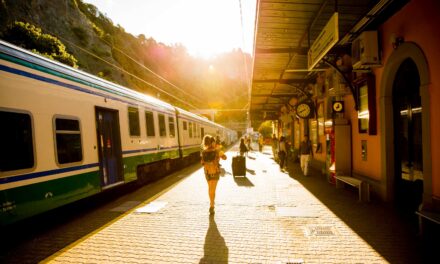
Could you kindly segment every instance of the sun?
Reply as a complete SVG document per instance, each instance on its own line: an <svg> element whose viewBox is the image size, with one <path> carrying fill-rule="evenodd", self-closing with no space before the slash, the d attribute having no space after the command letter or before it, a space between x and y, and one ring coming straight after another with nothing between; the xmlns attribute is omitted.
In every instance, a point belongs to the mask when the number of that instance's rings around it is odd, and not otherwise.
<svg viewBox="0 0 440 264"><path fill-rule="evenodd" d="M126 31L136 35L143 34L169 46L180 44L185 46L190 55L207 58L239 48L252 54L254 22L256 9L256 0L162 0L158 1L130 0L130 3L123 1L95 0L82 0L89 3L96 4L103 13L111 18L115 24L120 24Z"/></svg>
<svg viewBox="0 0 440 264"><path fill-rule="evenodd" d="M189 14L185 19L180 21L178 26L179 30L177 33L182 43L187 49L190 54L206 58L214 56L221 53L227 52L242 45L241 40L240 16L238 3L235 1L193 1L187 3L181 12Z"/></svg>

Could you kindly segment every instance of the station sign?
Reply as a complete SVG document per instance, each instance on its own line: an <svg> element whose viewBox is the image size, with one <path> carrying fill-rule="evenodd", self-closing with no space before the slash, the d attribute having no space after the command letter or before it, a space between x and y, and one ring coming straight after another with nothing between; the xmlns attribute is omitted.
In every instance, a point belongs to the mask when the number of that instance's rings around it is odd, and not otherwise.
<svg viewBox="0 0 440 264"><path fill-rule="evenodd" d="M311 71L315 66L327 53L339 40L338 16L338 12L335 12L325 26L313 43L311 47L308 52L308 70Z"/></svg>

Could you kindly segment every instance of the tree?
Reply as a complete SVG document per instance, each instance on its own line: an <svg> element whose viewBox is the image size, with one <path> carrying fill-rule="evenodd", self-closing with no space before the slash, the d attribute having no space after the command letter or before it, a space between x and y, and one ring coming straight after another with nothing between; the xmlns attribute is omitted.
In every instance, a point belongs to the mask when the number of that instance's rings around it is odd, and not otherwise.
<svg viewBox="0 0 440 264"><path fill-rule="evenodd" d="M3 38L8 41L14 44L40 54L49 58L55 60L73 67L77 67L77 59L72 55L66 51L66 46L58 39L52 35L43 33L41 29L29 23L19 22L21 21L15 21L12 25L8 26L7 30L3 34Z"/></svg>
<svg viewBox="0 0 440 264"><path fill-rule="evenodd" d="M263 121L265 122L261 123L259 129L258 127L258 132L263 135L264 138L270 138L272 135L272 121L268 120L269 121Z"/></svg>

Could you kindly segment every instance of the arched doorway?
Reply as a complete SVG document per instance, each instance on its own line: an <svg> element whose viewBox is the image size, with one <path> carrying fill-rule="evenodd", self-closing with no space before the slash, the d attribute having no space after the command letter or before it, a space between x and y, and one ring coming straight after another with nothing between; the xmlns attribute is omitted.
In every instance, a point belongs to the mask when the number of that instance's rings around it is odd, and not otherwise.
<svg viewBox="0 0 440 264"><path fill-rule="evenodd" d="M394 200L399 208L410 213L415 211L422 201L423 185L423 155L422 132L422 109L420 91L420 78L417 67L413 60L409 58L403 61L399 67L395 76L393 87L392 99L393 105L394 137L394 187L395 191L394 196Z"/></svg>
<svg viewBox="0 0 440 264"><path fill-rule="evenodd" d="M422 183L423 187L422 199L423 203L430 203L432 199L432 191L430 117L429 78L429 70L426 58L418 45L410 42L404 42L388 58L382 74L380 86L380 113L379 118L380 122L381 170L382 175L381 192L383 198L387 201L395 201L399 204L411 203L416 205L421 198L415 185ZM417 198L405 201L405 184L406 178L411 179L409 190L413 187L414 194ZM409 139L411 132L412 142L402 143L405 139ZM417 177L422 178L423 182L414 182ZM422 175L414 176L421 171ZM411 118L405 115L412 114ZM420 151L416 154L412 152ZM413 205L408 205L408 209Z"/></svg>

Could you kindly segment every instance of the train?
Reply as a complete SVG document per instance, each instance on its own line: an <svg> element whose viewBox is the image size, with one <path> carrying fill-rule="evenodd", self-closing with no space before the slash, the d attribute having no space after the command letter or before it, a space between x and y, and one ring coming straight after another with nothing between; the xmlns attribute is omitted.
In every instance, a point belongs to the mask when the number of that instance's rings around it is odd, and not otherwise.
<svg viewBox="0 0 440 264"><path fill-rule="evenodd" d="M56 208L133 182L144 184L162 177L177 167L187 166L200 158L200 145L205 134L219 137L228 145L237 141L237 132L190 112L155 98L116 84L33 53L11 44L0 40L0 225L5 226L30 217Z"/></svg>

